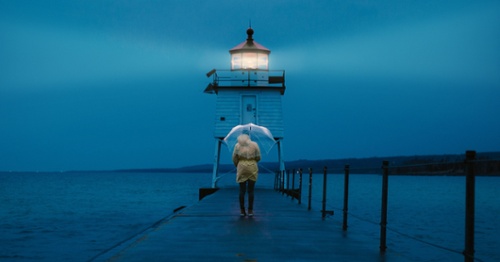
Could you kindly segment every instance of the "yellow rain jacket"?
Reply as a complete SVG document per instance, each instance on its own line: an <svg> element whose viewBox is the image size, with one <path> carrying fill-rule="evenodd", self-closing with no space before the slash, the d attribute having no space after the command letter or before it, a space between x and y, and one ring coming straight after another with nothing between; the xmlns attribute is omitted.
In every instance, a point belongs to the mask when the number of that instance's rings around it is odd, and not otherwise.
<svg viewBox="0 0 500 262"><path fill-rule="evenodd" d="M250 138L247 134L243 134L238 137L238 141L234 149L232 157L233 163L237 167L237 171L236 182L241 183L249 180L253 181L257 181L258 175L258 167L257 162L260 161L261 157L259 146L254 142Z"/></svg>

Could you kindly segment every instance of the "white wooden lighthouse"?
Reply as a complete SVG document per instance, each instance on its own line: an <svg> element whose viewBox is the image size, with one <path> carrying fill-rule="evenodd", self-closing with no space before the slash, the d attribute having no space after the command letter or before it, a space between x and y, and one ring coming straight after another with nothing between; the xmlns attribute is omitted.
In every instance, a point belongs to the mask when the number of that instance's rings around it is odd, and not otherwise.
<svg viewBox="0 0 500 262"><path fill-rule="evenodd" d="M282 107L282 97L285 91L285 70L269 70L269 58L270 50L254 41L253 37L254 29L247 28L247 40L229 50L231 57L231 70L214 69L207 73L207 77L212 77L212 81L203 92L217 95L214 136L215 140L215 152L213 172L212 187L217 187L218 175L222 140L235 125L251 123L267 127L271 132L277 142L280 171L285 170L283 155L283 145L284 129Z"/></svg>

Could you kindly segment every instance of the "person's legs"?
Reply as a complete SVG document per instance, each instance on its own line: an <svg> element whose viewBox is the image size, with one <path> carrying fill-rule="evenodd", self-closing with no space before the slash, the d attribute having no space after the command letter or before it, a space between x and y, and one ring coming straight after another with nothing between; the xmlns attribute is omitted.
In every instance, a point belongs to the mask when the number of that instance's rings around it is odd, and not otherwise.
<svg viewBox="0 0 500 262"><path fill-rule="evenodd" d="M249 208L248 206L249 214L249 215L253 215L253 209L254 195L255 181L248 180L248 200Z"/></svg>
<svg viewBox="0 0 500 262"><path fill-rule="evenodd" d="M239 201L240 205L241 213L242 216L246 215L245 210L245 205L244 201L246 190L246 182L243 182L239 183Z"/></svg>

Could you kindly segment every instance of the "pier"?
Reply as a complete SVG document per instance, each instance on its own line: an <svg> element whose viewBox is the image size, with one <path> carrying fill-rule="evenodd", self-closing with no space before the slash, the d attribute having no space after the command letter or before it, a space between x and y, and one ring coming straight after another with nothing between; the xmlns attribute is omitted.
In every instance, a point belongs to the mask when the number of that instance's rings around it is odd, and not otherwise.
<svg viewBox="0 0 500 262"><path fill-rule="evenodd" d="M316 211L308 211L306 205L301 205L276 191L257 187L255 194L255 217L240 217L237 188L222 188L193 205L185 208L159 224L154 228L133 240L112 250L108 254L96 260L105 259L109 261L411 261L392 249L381 253L376 239L366 235L361 229L342 230L342 222L331 217L324 218Z"/></svg>
<svg viewBox="0 0 500 262"><path fill-rule="evenodd" d="M396 227L388 227L387 216L388 205L389 161L383 161L379 183L372 179L361 185L364 191L372 192L365 197L364 215L351 214L348 209L350 165L345 165L344 170L343 208L329 206L327 211L327 186L328 168L324 166L322 177L323 182L317 181L316 186L322 185L322 201L316 201L311 209L312 178L313 173L310 167L307 189L304 180L302 169L298 170L298 185L296 186L295 169L291 172L278 172L274 175L261 175L257 184L253 217L240 217L237 186L200 189L200 200L192 205L177 209L169 216L155 223L146 230L98 254L90 261L191 261L195 260L220 261L441 261L486 261L475 257L474 239L475 227L475 172L477 164L487 164L492 161L477 161L475 151L467 151L465 161L456 164L465 172L465 249L459 250L459 242L440 236L432 237L435 227L427 222L420 222L420 216L437 216L434 221L445 220L452 214L456 216L456 212L424 214L426 205L415 205L410 209L403 208L409 204L398 200L392 208L402 210L391 215L397 220L406 219L404 223ZM372 193L378 191L372 185L381 186L382 193L380 210L372 208L376 198ZM408 195L400 191L396 195L415 200L420 199L419 190ZM394 166L392 170L401 171L406 166ZM357 179L359 195L360 182L368 178ZM481 254L492 256L483 248ZM428 227L427 233L422 233L423 227ZM400 185L403 180L394 178ZM337 179L337 193L340 186ZM421 166L435 165L432 163Z"/></svg>

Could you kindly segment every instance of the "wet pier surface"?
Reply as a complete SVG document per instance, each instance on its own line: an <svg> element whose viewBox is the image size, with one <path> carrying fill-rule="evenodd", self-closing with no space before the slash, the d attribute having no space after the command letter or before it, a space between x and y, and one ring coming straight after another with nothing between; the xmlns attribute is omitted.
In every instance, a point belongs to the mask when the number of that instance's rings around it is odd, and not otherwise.
<svg viewBox="0 0 500 262"><path fill-rule="evenodd" d="M109 252L105 259L109 261L411 261L399 253L389 250L382 255L379 250L379 240L365 235L359 230L342 231L341 213L335 214L336 218L321 219L321 212L307 210L307 204L300 205L295 201L271 189L255 189L255 217L239 217L238 192L236 188L223 188L197 203L182 210L172 217L136 239Z"/></svg>

